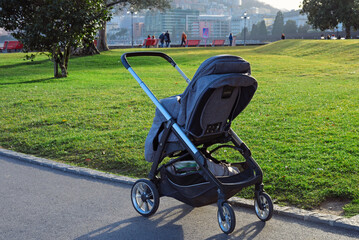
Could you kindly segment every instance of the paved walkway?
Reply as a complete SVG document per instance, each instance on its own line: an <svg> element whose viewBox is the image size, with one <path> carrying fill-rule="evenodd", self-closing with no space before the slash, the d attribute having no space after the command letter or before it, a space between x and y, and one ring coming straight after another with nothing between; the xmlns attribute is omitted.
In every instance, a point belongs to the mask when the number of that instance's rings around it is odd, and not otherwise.
<svg viewBox="0 0 359 240"><path fill-rule="evenodd" d="M221 233L216 218L217 207L212 205L199 208L193 208L170 198L162 197L159 209L155 215L148 219L138 215L131 205L130 196L130 179L113 176L114 180L108 175L89 170L72 168L68 166L67 172L32 164L9 157L0 156L0 175L2 179L0 183L0 239L128 239L327 239L359 239L359 231L355 229L345 229L338 226L334 227L327 224L317 223L277 214L268 223L263 223L258 220L252 209L236 207L237 227L229 237ZM67 166L43 159L33 158L33 159L50 163L59 168ZM90 176L80 176L79 173L84 174ZM93 176L104 179L94 179Z"/></svg>

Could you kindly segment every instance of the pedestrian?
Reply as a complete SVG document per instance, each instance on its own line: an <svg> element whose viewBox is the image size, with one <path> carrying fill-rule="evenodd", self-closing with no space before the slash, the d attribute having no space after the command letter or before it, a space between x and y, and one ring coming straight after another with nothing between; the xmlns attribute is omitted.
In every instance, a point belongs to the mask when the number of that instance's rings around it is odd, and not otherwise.
<svg viewBox="0 0 359 240"><path fill-rule="evenodd" d="M285 35L286 34L282 33L281 38L283 40L285 40Z"/></svg>
<svg viewBox="0 0 359 240"><path fill-rule="evenodd" d="M151 40L151 36L149 34L146 40L146 48L149 48L150 46L149 42L147 42Z"/></svg>
<svg viewBox="0 0 359 240"><path fill-rule="evenodd" d="M159 37L160 41L160 47L163 48L164 44L164 33L162 32Z"/></svg>
<svg viewBox="0 0 359 240"><path fill-rule="evenodd" d="M233 36L231 32L229 35L229 46L232 46L233 40Z"/></svg>
<svg viewBox="0 0 359 240"><path fill-rule="evenodd" d="M184 31L182 34L181 40L182 38L181 45L182 46L186 46L187 36Z"/></svg>
<svg viewBox="0 0 359 240"><path fill-rule="evenodd" d="M170 45L171 40L170 39L170 35L168 31L167 30L164 37L165 43L166 41L166 46L167 48L171 46Z"/></svg>

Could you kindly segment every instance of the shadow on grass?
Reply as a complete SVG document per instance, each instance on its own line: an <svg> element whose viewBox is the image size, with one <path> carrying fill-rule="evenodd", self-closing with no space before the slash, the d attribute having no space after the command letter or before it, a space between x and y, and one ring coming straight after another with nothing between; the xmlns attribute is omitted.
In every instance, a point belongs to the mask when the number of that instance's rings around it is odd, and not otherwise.
<svg viewBox="0 0 359 240"><path fill-rule="evenodd" d="M21 63L12 64L6 65L0 65L0 69L8 69L24 66L38 65L46 62L50 62L50 60L48 59L43 59L45 60L33 61L34 62L25 61Z"/></svg>
<svg viewBox="0 0 359 240"><path fill-rule="evenodd" d="M45 83L50 81L48 80L57 80L60 78L56 78L52 77L53 78L46 78L34 80L19 82L2 83L0 83L0 86L5 85L9 85L24 84L41 83ZM50 82L54 82L56 81L52 81Z"/></svg>

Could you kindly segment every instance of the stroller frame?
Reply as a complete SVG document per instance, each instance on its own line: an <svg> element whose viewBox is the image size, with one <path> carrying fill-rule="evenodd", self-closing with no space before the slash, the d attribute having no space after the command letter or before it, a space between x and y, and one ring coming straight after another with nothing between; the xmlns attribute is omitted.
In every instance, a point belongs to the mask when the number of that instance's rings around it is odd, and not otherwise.
<svg viewBox="0 0 359 240"><path fill-rule="evenodd" d="M131 74L139 84L165 118L166 122L163 125L164 130L159 142L158 148L154 157L150 172L148 176L149 180L141 179L136 182L131 192L133 205L137 212L146 217L155 213L159 204L159 197L164 195L157 190L160 189L160 180L157 176L163 168L177 160L172 161L159 167L160 164L164 158L162 155L166 142L171 132L175 134L181 144L197 163L200 169L199 171L206 181L210 182L217 190L218 221L222 231L227 234L231 233L235 227L235 215L233 210L226 200L234 194L229 195L225 193L227 187L232 188L241 189L255 184L254 199L255 211L259 219L263 221L267 221L271 218L273 211L273 204L269 195L265 193L263 185L263 173L260 167L253 158L250 150L231 128L221 137L221 143L232 142L234 146L223 145L211 151L214 152L223 147L230 147L238 151L245 159L245 166L255 173L250 179L244 181L233 183L223 183L217 178L212 173L208 168L206 160L208 156L207 148L218 142L213 140L203 144L203 149L198 149L194 143L195 139L191 140L163 106L147 86L135 72L127 61L127 57L141 57L146 56L159 57L163 58L173 66L188 83L191 81L179 67L171 57L161 52L153 52L147 51L145 52L132 52L126 53L121 56L121 60L124 66ZM136 204L134 192L138 191L136 196L142 200L147 206L144 210Z"/></svg>

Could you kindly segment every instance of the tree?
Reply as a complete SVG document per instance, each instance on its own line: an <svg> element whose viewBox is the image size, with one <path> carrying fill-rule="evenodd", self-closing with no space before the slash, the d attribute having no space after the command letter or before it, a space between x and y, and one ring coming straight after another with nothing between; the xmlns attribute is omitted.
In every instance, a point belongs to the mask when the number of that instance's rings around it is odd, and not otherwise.
<svg viewBox="0 0 359 240"><path fill-rule="evenodd" d="M162 10L166 9L170 7L169 0L116 0L103 0L104 4L105 4L105 8L109 9L115 6L117 6L121 9L128 8L132 8L132 11L138 11L142 9L158 9ZM106 25L107 21L103 21L101 29L99 31L98 41L97 48L101 51L105 51L109 50L107 43L107 29Z"/></svg>
<svg viewBox="0 0 359 240"><path fill-rule="evenodd" d="M297 26L295 21L293 20L288 20L284 26L283 28L283 32L286 34L296 34L297 32Z"/></svg>
<svg viewBox="0 0 359 240"><path fill-rule="evenodd" d="M240 34L240 38L242 39L246 38L247 40L249 36L248 35L249 32L247 27L244 27L244 28Z"/></svg>
<svg viewBox="0 0 359 240"><path fill-rule="evenodd" d="M252 27L252 29L250 33L250 38L254 40L259 38L258 29L256 24L253 24Z"/></svg>
<svg viewBox="0 0 359 240"><path fill-rule="evenodd" d="M24 44L25 51L34 51L47 52L54 63L54 77L67 77L68 73L68 64L71 50L81 45L84 36L91 37L92 42L101 22L105 21L109 18L109 14L103 4L103 0L59 0L55 1L49 0L24 0L20 1L12 0L0 0L0 27L12 32L12 35ZM61 70L61 74L59 74L59 66Z"/></svg>
<svg viewBox="0 0 359 240"><path fill-rule="evenodd" d="M273 25L272 34L273 37L277 36L279 37L283 33L284 23L284 19L283 15L281 11L278 11Z"/></svg>
<svg viewBox="0 0 359 240"><path fill-rule="evenodd" d="M307 24L305 24L303 25L298 27L298 33L303 35L308 33L308 32L310 28L311 27Z"/></svg>
<svg viewBox="0 0 359 240"><path fill-rule="evenodd" d="M267 38L268 33L267 32L267 28L264 20L262 20L259 24L258 22L258 27L259 39L264 40L268 39Z"/></svg>
<svg viewBox="0 0 359 240"><path fill-rule="evenodd" d="M334 29L339 23L343 23L346 33L346 38L350 38L351 34L350 32L352 27L358 30L359 26L359 0L303 0L301 14L308 14L308 23L313 25L314 28L318 28L322 31L329 29Z"/></svg>
<svg viewBox="0 0 359 240"><path fill-rule="evenodd" d="M264 19L263 21L259 22L260 23L254 24L252 25L252 29L250 35L251 39L256 40L263 40L267 38L267 30Z"/></svg>

